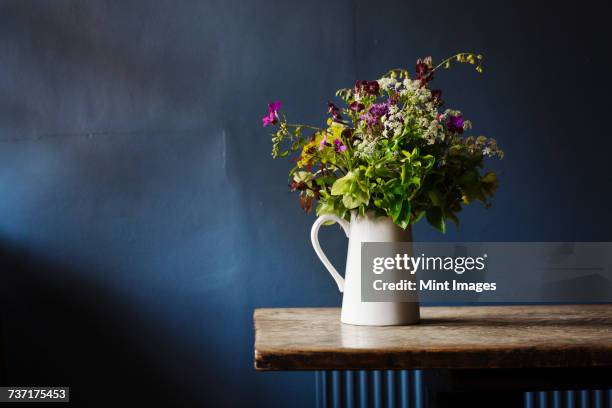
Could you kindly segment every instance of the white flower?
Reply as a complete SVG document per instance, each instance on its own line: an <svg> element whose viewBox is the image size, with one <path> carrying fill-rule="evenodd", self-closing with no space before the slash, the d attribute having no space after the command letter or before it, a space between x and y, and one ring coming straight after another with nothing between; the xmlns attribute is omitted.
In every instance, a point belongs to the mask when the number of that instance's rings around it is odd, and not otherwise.
<svg viewBox="0 0 612 408"><path fill-rule="evenodd" d="M356 146L355 153L356 157L366 159L371 158L374 156L376 148L377 139L365 139Z"/></svg>
<svg viewBox="0 0 612 408"><path fill-rule="evenodd" d="M386 91L390 89L395 88L397 81L395 78L384 77L378 80L378 81L380 88Z"/></svg>
<svg viewBox="0 0 612 408"><path fill-rule="evenodd" d="M429 124L426 129L424 133L424 138L427 140L428 144L433 144L438 141L442 141L446 139L446 134L442 125L439 121L434 119Z"/></svg>

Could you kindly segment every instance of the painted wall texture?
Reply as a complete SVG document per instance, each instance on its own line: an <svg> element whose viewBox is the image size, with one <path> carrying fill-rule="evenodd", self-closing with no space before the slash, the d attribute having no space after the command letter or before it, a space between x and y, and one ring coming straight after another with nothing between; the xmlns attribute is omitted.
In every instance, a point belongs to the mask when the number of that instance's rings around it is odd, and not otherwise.
<svg viewBox="0 0 612 408"><path fill-rule="evenodd" d="M326 104L336 89L351 85L355 79L373 79L392 67L412 67L416 58L430 54L439 59L457 51L475 50L485 55L485 73L479 76L467 66L439 74L436 80L450 106L459 106L474 123L476 132L497 138L507 157L491 166L500 172L501 187L490 210L477 205L463 211L462 226L442 236L424 224L416 226L415 237L421 240L514 241L610 240L612 185L609 99L610 91L607 13L593 3L463 1L211 1L14 1L0 1L0 302L1 364L6 385L70 385L74 406L112 406L115 399L146 406L309 407L315 402L313 373L256 373L253 369L252 308L266 306L339 306L340 294L311 249L308 234L314 216L303 215L285 183L289 162L271 160L268 132L259 122L269 100L282 99L287 115L310 122L324 120ZM341 268L347 244L335 226L322 234L323 245Z"/></svg>

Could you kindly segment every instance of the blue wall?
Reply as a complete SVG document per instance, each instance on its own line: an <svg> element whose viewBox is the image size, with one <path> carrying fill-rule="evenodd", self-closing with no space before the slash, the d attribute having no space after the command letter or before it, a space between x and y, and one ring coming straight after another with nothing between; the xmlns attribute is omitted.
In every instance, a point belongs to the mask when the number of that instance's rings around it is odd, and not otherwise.
<svg viewBox="0 0 612 408"><path fill-rule="evenodd" d="M464 49L486 54L485 75L479 76L466 66L437 76L447 102L474 120L475 131L497 138L507 155L503 162L490 164L500 172L502 186L491 209L476 205L463 212L463 226L441 236L424 224L416 226L415 237L421 240L610 240L610 117L607 104L610 90L606 13L585 1L575 8L541 2L448 1L180 1L0 1L0 331L6 384L70 385L75 406L108 406L117 395L128 401L156 406L229 406L308 407L314 405L314 376L310 373L256 373L253 369L252 310L264 306L339 306L340 295L310 248L308 233L314 217L303 215L285 183L289 162L271 160L268 132L259 126L267 101L281 98L289 116L311 122L324 120L326 104L335 89L352 84L355 79L376 77L392 66L412 68L415 58L431 54L437 59ZM323 243L340 267L346 242L335 227L323 233Z"/></svg>

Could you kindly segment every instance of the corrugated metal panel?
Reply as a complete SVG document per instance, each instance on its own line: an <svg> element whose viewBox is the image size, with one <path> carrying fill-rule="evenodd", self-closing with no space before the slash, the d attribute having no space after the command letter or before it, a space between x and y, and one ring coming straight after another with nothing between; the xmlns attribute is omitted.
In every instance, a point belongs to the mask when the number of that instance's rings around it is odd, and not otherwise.
<svg viewBox="0 0 612 408"><path fill-rule="evenodd" d="M418 370L375 370L371 371L362 370L358 371L316 371L316 402L318 408L423 408L423 395L422 372Z"/></svg>
<svg viewBox="0 0 612 408"><path fill-rule="evenodd" d="M318 408L425 408L423 374L421 370L375 370L371 371L362 370L358 371L316 371L316 403ZM610 390L569 390L528 392L524 393L524 408L612 408L612 389Z"/></svg>
<svg viewBox="0 0 612 408"><path fill-rule="evenodd" d="M566 390L564 391L550 391L528 392L524 393L524 408L612 408L612 390Z"/></svg>

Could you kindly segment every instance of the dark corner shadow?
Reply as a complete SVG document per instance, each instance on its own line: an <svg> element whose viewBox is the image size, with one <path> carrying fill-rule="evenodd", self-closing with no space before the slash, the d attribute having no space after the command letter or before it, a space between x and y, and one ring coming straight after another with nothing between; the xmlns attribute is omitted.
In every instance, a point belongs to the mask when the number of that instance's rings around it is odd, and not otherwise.
<svg viewBox="0 0 612 408"><path fill-rule="evenodd" d="M202 406L202 392L186 381L187 374L181 371L173 361L194 361L187 347L180 349L171 333L164 333L154 322L139 318L138 311L129 309L119 298L86 280L86 274L34 257L25 250L14 247L10 248L0 240L0 385L71 386L71 406L103 407L123 405L128 406ZM200 384L214 384L214 374L209 371L198 371ZM156 361L168 361L164 369Z"/></svg>

